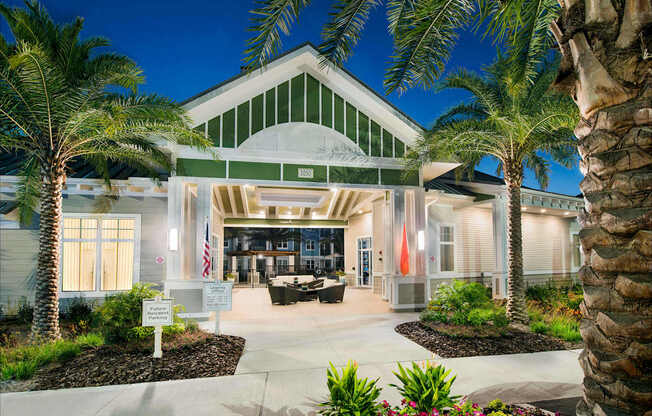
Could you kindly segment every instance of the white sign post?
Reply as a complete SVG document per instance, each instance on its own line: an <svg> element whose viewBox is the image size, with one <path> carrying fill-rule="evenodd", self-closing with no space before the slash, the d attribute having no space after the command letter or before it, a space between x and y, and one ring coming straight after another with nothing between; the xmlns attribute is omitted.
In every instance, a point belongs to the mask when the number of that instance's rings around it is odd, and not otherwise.
<svg viewBox="0 0 652 416"><path fill-rule="evenodd" d="M154 336L154 351L153 358L162 358L161 340L162 336L162 326L169 326L173 324L173 318L172 299L163 299L158 295L155 299L144 299L142 307L142 326L153 326L155 329Z"/></svg>
<svg viewBox="0 0 652 416"><path fill-rule="evenodd" d="M203 295L204 311L216 311L215 334L220 336L220 311L230 311L232 308L232 292L233 282L222 282L219 281L215 282L206 282L204 285Z"/></svg>

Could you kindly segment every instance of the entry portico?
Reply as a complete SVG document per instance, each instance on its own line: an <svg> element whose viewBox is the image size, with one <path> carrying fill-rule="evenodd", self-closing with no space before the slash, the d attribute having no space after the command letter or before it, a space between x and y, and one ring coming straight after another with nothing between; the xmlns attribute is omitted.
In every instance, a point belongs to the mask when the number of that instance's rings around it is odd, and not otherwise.
<svg viewBox="0 0 652 416"><path fill-rule="evenodd" d="M210 152L202 152L180 145L172 150L177 162L177 173L168 179L168 230L175 245L168 254L165 290L192 305L188 296L199 297L201 258L195 254L205 238L207 224L214 243L221 247L224 241L224 227L344 228L346 271L355 271L357 238L370 238L371 281L394 310L424 307L426 299L425 242L425 192L421 175L404 176L400 159L422 131L421 127L343 69L321 66L317 51L310 45L304 45L275 60L264 69L240 75L187 100L184 105L199 131L212 141L219 160ZM406 229L411 262L408 277L399 273L400 244L404 225ZM225 258L220 254L215 256L214 277L222 280ZM429 167L439 175L453 168L457 164L441 162Z"/></svg>

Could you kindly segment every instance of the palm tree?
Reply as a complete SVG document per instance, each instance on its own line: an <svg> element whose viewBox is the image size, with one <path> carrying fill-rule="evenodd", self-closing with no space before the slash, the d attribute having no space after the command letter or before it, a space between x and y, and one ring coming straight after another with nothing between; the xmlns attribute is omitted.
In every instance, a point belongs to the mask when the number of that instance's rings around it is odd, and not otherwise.
<svg viewBox="0 0 652 416"><path fill-rule="evenodd" d="M648 387L651 383L652 353L649 343L652 310L651 211L652 158L650 84L652 80L652 38L649 33L652 20L652 1L645 0L387 0L388 28L394 39L394 49L385 79L387 93L418 85L429 87L439 77L456 39L456 30L471 24L476 16L488 19L489 33L508 43L514 62L522 66L514 75L530 80L542 52L555 42L563 56L555 86L573 98L580 110L581 119L575 130L584 178L580 186L585 198L585 210L580 222L583 228L580 235L586 261L579 274L584 284L582 335L586 347L580 359L585 374L583 399L578 406L578 415L625 413L639 415L652 407L652 399ZM309 0L264 0L253 13L252 28L256 34L249 44L246 61L251 68L264 64L280 50L279 30L286 34ZM380 2L373 0L335 0L330 19L322 33L327 40L319 47L324 57L339 66L350 55L369 16L369 10Z"/></svg>
<svg viewBox="0 0 652 416"><path fill-rule="evenodd" d="M508 291L507 314L511 321L525 324L528 319L523 278L521 217L521 188L525 168L530 169L543 189L548 185L549 166L541 152L548 153L554 160L565 166L571 166L575 159L575 142L573 138L572 126L577 122L577 111L572 101L567 97L549 93L548 89L556 74L556 68L553 64L541 65L535 75L532 83L522 83L514 85L511 81L511 67L505 58L499 55L495 63L485 69L483 77L464 70L452 73L443 80L440 88L460 88L472 94L470 102L462 103L452 108L437 119L433 128L417 141L406 157L408 170L418 169L423 163L446 159L453 159L462 163L465 170L472 176L473 169L485 156L498 160L498 172L503 174L507 190L507 207Z"/></svg>
<svg viewBox="0 0 652 416"><path fill-rule="evenodd" d="M81 160L92 165L110 186L109 166L113 163L122 163L137 167L158 180L161 172L174 169L169 156L159 145L163 140L202 147L207 145L206 140L188 128L188 120L183 110L169 99L152 95L136 95L137 86L143 82L142 71L129 58L115 54L97 53L96 48L108 45L108 41L101 38L79 39L84 19L78 18L70 24L57 25L37 2L29 2L26 9L8 7L0 4L0 13L5 19L15 39L12 45L0 36L0 151L20 153L22 160L21 179L16 195L22 221L28 221L33 209L40 206L39 243L37 277L32 334L35 339L52 340L61 337L58 322L58 291L62 210L62 192L70 165ZM119 93L120 89L129 91L125 94Z"/></svg>

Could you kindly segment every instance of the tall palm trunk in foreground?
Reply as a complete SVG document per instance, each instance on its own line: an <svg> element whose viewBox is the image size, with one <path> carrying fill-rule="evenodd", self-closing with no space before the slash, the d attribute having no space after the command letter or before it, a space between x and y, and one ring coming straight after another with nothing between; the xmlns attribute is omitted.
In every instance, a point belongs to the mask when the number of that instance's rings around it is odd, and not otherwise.
<svg viewBox="0 0 652 416"><path fill-rule="evenodd" d="M585 210L580 220L583 228L580 235L585 258L580 274L584 287L583 319L580 330L586 346L579 359L585 374L583 399L578 405L578 415L614 415L618 414L652 415L652 61L652 2L648 0L611 1L607 0L564 0L561 17L553 24L552 29L564 56L563 66L557 84L573 95L583 118L575 129L585 177L580 186L585 198Z"/></svg>
<svg viewBox="0 0 652 416"><path fill-rule="evenodd" d="M64 170L55 168L44 177L41 192L39 232L39 245L36 289L32 332L38 336L47 339L55 339L60 336L59 319L58 287L59 273L62 212L62 193L65 176Z"/></svg>
<svg viewBox="0 0 652 416"><path fill-rule="evenodd" d="M504 175L507 191L507 242L509 253L507 260L508 282L507 294L508 296L506 309L508 317L510 321L523 323L528 321L527 308L525 298L525 290L523 273L521 199L521 187L523 178L522 165L518 164L515 168L506 163L504 169Z"/></svg>

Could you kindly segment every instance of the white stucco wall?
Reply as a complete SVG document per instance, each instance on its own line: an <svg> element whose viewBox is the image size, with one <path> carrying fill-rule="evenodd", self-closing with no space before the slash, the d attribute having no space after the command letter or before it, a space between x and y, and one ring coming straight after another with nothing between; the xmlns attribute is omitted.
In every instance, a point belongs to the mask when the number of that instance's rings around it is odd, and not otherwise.
<svg viewBox="0 0 652 416"><path fill-rule="evenodd" d="M345 265L345 273L355 274L357 272L353 268L357 268L357 238L365 236L372 236L372 213L364 213L366 214L356 215L349 219L349 226L344 232ZM375 253L376 243L372 241Z"/></svg>

